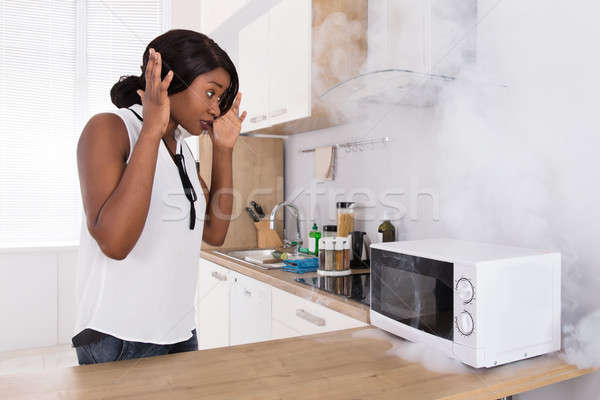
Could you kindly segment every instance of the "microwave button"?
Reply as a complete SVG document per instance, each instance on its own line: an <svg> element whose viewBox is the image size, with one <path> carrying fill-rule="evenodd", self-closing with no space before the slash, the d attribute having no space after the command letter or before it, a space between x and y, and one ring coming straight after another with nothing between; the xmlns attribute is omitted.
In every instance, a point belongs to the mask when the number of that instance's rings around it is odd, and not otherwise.
<svg viewBox="0 0 600 400"><path fill-rule="evenodd" d="M466 278L462 278L457 282L456 289L459 296L465 305L473 299L474 295L474 289L470 281Z"/></svg>
<svg viewBox="0 0 600 400"><path fill-rule="evenodd" d="M467 311L463 311L456 320L457 329L458 329L460 333L466 336L470 335L474 329L474 325L472 317Z"/></svg>

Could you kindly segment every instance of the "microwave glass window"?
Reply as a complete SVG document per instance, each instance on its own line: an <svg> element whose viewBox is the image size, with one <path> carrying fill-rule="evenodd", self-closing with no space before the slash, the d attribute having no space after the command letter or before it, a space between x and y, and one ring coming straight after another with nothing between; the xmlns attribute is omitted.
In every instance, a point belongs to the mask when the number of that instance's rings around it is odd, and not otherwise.
<svg viewBox="0 0 600 400"><path fill-rule="evenodd" d="M371 305L373 310L406 325L445 339L453 340L453 264L445 262L380 250L372 248L371 275L372 292Z"/></svg>

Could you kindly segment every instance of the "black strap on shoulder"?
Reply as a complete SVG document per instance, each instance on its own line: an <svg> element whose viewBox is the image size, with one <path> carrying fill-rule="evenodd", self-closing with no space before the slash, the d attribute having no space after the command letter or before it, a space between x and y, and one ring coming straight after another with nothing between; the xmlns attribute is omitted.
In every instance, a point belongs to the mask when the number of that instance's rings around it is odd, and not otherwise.
<svg viewBox="0 0 600 400"><path fill-rule="evenodd" d="M130 108L128 108L137 118L138 119L142 122L143 122L143 118L136 112L132 109Z"/></svg>

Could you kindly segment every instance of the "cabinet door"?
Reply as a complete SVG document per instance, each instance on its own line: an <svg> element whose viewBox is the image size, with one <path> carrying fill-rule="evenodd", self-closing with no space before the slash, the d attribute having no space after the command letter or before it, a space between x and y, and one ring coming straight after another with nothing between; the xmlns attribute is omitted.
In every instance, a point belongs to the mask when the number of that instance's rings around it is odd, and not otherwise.
<svg viewBox="0 0 600 400"><path fill-rule="evenodd" d="M269 51L268 40L269 34L268 13L265 13L245 27L239 33L239 59L238 74L240 86L240 91L243 95L241 109L247 111L247 117L243 124L243 132L250 131L270 126L268 118L269 72Z"/></svg>
<svg viewBox="0 0 600 400"><path fill-rule="evenodd" d="M231 292L231 345L235 345L270 340L271 336L271 286L240 274L235 273L234 281Z"/></svg>
<svg viewBox="0 0 600 400"><path fill-rule="evenodd" d="M272 300L273 304L272 313L272 318L286 326L304 335L328 332L332 331L367 326L362 322L308 300L289 293L276 288L272 288Z"/></svg>
<svg viewBox="0 0 600 400"><path fill-rule="evenodd" d="M269 41L270 55L268 64L270 81L268 117L272 125L305 117L311 114L311 31L312 21L311 0L282 0L272 8L269 14Z"/></svg>
<svg viewBox="0 0 600 400"><path fill-rule="evenodd" d="M209 35L232 16L250 0L229 0L225 1L221 0L202 0L200 19L202 32Z"/></svg>
<svg viewBox="0 0 600 400"><path fill-rule="evenodd" d="M301 336L301 333L282 323L274 319L272 321L272 330L271 339L274 340L287 338L292 337Z"/></svg>
<svg viewBox="0 0 600 400"><path fill-rule="evenodd" d="M201 259L199 265L198 286L196 300L197 312L196 317L197 333L199 349L204 349L228 346L230 342L229 334L230 306L230 294L231 290L230 271L211 262Z"/></svg>

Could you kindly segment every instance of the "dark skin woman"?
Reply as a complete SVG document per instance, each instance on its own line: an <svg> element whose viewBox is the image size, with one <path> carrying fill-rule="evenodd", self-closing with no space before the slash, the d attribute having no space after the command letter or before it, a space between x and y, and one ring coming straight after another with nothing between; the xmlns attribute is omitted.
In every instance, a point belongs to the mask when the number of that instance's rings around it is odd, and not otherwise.
<svg viewBox="0 0 600 400"><path fill-rule="evenodd" d="M246 115L245 111L240 114L241 93L237 93L237 75L233 86L231 74L223 67L202 67L208 70L200 74L192 74L194 69L186 65L188 72L180 74L174 61L171 69L171 59L176 60L177 54L170 54L169 61L164 61L160 52L150 44L144 54L143 76L136 80L146 84L135 90L143 107L143 126L137 144L130 150L127 130L122 118L112 113L97 114L89 120L82 132L77 149L78 166L82 196L88 230L99 245L104 254L113 259L121 260L127 257L141 235L147 217L160 142L164 141L172 154L176 153L175 129L180 125L192 135L200 135L207 131L211 138L213 159L210 192L204 181L200 178L207 205L202 240L209 244L219 246L224 242L228 227L233 204L232 185L232 152ZM169 51L170 46L163 44L162 54ZM173 88L172 82L177 82L177 88ZM131 150L130 160L126 163Z"/></svg>

